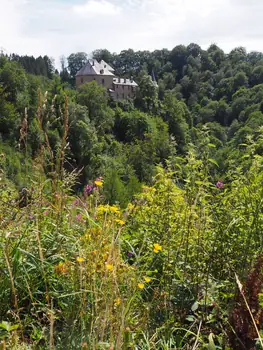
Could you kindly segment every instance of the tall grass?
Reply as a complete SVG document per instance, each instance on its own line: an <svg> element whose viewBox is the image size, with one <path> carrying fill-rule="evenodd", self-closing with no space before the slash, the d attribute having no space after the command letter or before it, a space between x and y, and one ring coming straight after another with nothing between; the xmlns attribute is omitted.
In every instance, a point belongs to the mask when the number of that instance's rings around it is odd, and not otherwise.
<svg viewBox="0 0 263 350"><path fill-rule="evenodd" d="M228 349L230 334L238 337L237 324L229 319L229 313L235 308L236 272L244 281L257 256L262 255L262 158L247 150L252 165L246 170L238 169L226 176L226 185L217 187L210 173L209 143L205 144L202 157L193 146L184 160L178 158L165 169L159 168L152 187L144 186L141 194L124 211L117 206L104 203L102 179L94 179L93 187L77 197L71 189L77 180L78 172L68 173L63 165L68 152L67 132L70 127L68 123L67 98L59 119L61 123L61 141L56 150L51 148L46 127L54 110L53 103L48 108L47 97L39 95L38 122L42 141L38 154L33 161L34 171L28 179L27 200L8 197L6 192L1 192L0 281L0 335L2 348L19 349L217 349ZM21 129L21 136L26 149L26 125L24 120ZM256 344L256 339L251 339L252 344Z"/></svg>

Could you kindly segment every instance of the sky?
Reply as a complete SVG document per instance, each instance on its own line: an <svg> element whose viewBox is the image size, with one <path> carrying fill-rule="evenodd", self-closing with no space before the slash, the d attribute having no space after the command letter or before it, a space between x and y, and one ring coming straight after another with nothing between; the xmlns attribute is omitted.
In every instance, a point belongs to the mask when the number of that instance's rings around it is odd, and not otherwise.
<svg viewBox="0 0 263 350"><path fill-rule="evenodd" d="M67 57L70 53L82 51L90 54L94 49L105 48L113 52L119 52L125 49L131 48L135 50L151 50L165 48L171 49L175 46L181 44L187 45L192 42L199 44L205 50L211 43L215 43L227 52L236 47L243 46L249 51L263 51L263 22L261 18L263 11L263 0L257 0L0 0L0 49L7 53L14 52L23 55L32 55L37 56L46 54L56 60L56 65L59 65L59 57L63 55Z"/></svg>

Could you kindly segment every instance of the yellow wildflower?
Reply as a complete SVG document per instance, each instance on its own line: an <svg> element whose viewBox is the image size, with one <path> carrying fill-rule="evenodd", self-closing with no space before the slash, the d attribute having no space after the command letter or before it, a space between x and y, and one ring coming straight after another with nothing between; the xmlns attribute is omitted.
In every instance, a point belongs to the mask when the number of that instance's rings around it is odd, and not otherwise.
<svg viewBox="0 0 263 350"><path fill-rule="evenodd" d="M155 243L154 246L154 253L160 253L158 252L162 251L162 246L157 243Z"/></svg>
<svg viewBox="0 0 263 350"><path fill-rule="evenodd" d="M122 225L126 224L125 223L124 221L119 219L115 219L114 221L119 224Z"/></svg>
<svg viewBox="0 0 263 350"><path fill-rule="evenodd" d="M94 184L99 187L102 187L103 186L103 182L101 180L98 180L94 181Z"/></svg>
<svg viewBox="0 0 263 350"><path fill-rule="evenodd" d="M80 257L77 257L76 260L79 264L80 263L84 262L84 258Z"/></svg>
<svg viewBox="0 0 263 350"><path fill-rule="evenodd" d="M66 264L62 262L59 262L55 267L55 272L58 274L66 274L68 272L68 268Z"/></svg>
<svg viewBox="0 0 263 350"><path fill-rule="evenodd" d="M151 278L146 276L147 277L144 277L145 282L147 283L151 282L152 279Z"/></svg>
<svg viewBox="0 0 263 350"><path fill-rule="evenodd" d="M114 304L115 305L120 305L121 303L121 299L119 297L115 299Z"/></svg>
<svg viewBox="0 0 263 350"><path fill-rule="evenodd" d="M138 283L138 287L139 289L143 289L144 288L144 284L142 283Z"/></svg>
<svg viewBox="0 0 263 350"><path fill-rule="evenodd" d="M120 211L118 207L119 206L113 205L111 206L109 206L109 211L113 213L118 214L120 213Z"/></svg>
<svg viewBox="0 0 263 350"><path fill-rule="evenodd" d="M91 240L91 235L87 233L81 237L81 240L87 240L87 241Z"/></svg>
<svg viewBox="0 0 263 350"><path fill-rule="evenodd" d="M106 269L111 272L113 271L113 265L111 264L106 264Z"/></svg>

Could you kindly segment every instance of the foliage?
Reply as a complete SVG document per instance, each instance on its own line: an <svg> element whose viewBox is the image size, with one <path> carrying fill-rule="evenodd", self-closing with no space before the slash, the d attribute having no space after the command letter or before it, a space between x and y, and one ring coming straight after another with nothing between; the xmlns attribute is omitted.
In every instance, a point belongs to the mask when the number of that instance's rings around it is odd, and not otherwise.
<svg viewBox="0 0 263 350"><path fill-rule="evenodd" d="M86 53L77 53L61 59L61 74L54 74L51 59L33 59L26 56L0 56L0 209L1 224L0 255L1 270L0 283L0 336L3 347L15 349L66 349L212 349L259 348L260 342L256 338L262 330L261 270L262 248L262 201L263 108L262 53L246 53L245 48L237 48L226 54L214 43L205 51L193 43L187 46L180 45L171 50L140 51L126 50L117 55L104 49L93 52L93 58L106 60L116 69L116 73L128 77L132 75L140 85L135 101L111 101L106 89L94 82L84 84L78 90L74 89L74 75L88 59ZM235 275L239 276L245 288L237 289Z"/></svg>

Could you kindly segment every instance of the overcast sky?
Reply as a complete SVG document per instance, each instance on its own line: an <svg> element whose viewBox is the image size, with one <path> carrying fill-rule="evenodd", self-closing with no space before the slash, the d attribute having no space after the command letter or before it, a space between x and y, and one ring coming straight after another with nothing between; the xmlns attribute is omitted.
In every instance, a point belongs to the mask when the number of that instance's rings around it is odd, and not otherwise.
<svg viewBox="0 0 263 350"><path fill-rule="evenodd" d="M56 59L58 65L60 55L68 56L72 52L82 51L90 53L97 48L106 48L117 53L123 49L132 48L136 50L143 49L151 50L165 48L171 49L178 44L187 44L194 42L206 49L211 43L215 43L227 52L238 46L245 46L248 51L256 50L263 51L263 23L262 19L263 7L263 0L0 0L0 47L8 53L15 52L19 54L33 55L37 56L46 54Z"/></svg>

